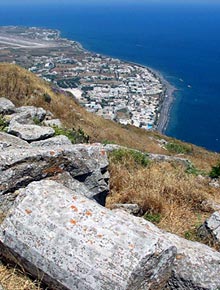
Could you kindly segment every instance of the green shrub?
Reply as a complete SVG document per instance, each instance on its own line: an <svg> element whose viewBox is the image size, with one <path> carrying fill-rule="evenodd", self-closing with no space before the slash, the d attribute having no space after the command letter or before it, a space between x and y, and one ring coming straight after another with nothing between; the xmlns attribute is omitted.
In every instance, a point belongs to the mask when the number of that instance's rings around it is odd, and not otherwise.
<svg viewBox="0 0 220 290"><path fill-rule="evenodd" d="M192 153L192 149L190 145L183 144L176 142L172 141L174 142L170 142L165 145L165 147L168 151L172 153L183 154L187 154Z"/></svg>
<svg viewBox="0 0 220 290"><path fill-rule="evenodd" d="M210 170L209 176L212 178L216 178L220 177L220 163L217 165L212 167L211 172Z"/></svg>
<svg viewBox="0 0 220 290"><path fill-rule="evenodd" d="M34 117L33 120L34 124L37 125L41 125L41 122L38 117Z"/></svg>
<svg viewBox="0 0 220 290"><path fill-rule="evenodd" d="M73 144L82 143L88 143L89 141L89 136L85 134L83 130L81 129L76 130L74 129L70 129L62 128L55 126L53 126L53 128L55 131L55 136L61 135L65 135Z"/></svg>
<svg viewBox="0 0 220 290"><path fill-rule="evenodd" d="M149 159L147 154L135 150L127 149L116 149L118 150L113 150L110 154L110 158L113 163L120 163L127 162L125 161L131 159L135 164L140 165L143 167L144 167L148 166L149 162Z"/></svg>
<svg viewBox="0 0 220 290"><path fill-rule="evenodd" d="M50 103L52 99L51 100L51 96L47 93L44 93L43 97L45 102Z"/></svg>
<svg viewBox="0 0 220 290"><path fill-rule="evenodd" d="M198 176L198 175L202 175L204 176L208 174L204 171L197 168L196 168L190 161L186 170L186 173L191 174Z"/></svg>
<svg viewBox="0 0 220 290"><path fill-rule="evenodd" d="M153 214L155 213L151 213L147 212L146 214L145 212L144 219L145 219L155 224L157 224L161 221L162 217L161 214L157 213Z"/></svg>
<svg viewBox="0 0 220 290"><path fill-rule="evenodd" d="M0 131L5 131L7 127L8 124L2 115L0 115Z"/></svg>

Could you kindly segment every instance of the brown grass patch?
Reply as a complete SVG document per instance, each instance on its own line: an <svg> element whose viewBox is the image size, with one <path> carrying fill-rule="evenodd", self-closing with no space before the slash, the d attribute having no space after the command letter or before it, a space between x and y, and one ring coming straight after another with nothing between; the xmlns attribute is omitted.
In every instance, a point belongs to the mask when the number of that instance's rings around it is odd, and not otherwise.
<svg viewBox="0 0 220 290"><path fill-rule="evenodd" d="M110 168L111 182L111 193L107 200L107 206L110 207L115 203L136 203L146 212L152 215L160 214L161 218L158 226L168 231L184 236L187 231L191 231L200 223L202 223L207 216L207 209L203 208L202 203L204 200L217 198L219 194L217 190L208 186L207 181L201 180L197 176L185 173L186 167L177 164L165 162L159 163L153 162L147 168L135 167L131 164L130 169L127 164L111 164Z"/></svg>
<svg viewBox="0 0 220 290"><path fill-rule="evenodd" d="M13 268L9 266L1 265L0 266L0 282L5 289L8 290L43 290L40 286L40 282L38 281L32 281L24 272L17 268Z"/></svg>

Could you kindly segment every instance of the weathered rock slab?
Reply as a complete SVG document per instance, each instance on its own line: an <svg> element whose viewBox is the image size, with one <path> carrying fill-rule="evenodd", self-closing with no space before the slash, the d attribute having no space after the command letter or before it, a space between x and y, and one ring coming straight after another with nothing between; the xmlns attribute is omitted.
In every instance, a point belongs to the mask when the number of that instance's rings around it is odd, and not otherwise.
<svg viewBox="0 0 220 290"><path fill-rule="evenodd" d="M15 112L15 107L13 103L9 100L7 98L1 97L0 100L0 114L13 114L11 113Z"/></svg>
<svg viewBox="0 0 220 290"><path fill-rule="evenodd" d="M17 136L22 139L29 142L46 139L51 137L54 136L55 132L53 128L34 125L28 124L21 124L17 122L13 121L14 122L11 121L8 129L8 133Z"/></svg>
<svg viewBox="0 0 220 290"><path fill-rule="evenodd" d="M162 239L168 240L171 244L177 248L177 254L172 271L172 275L167 284L165 289L173 290L177 289L186 290L216 290L220 289L220 253L203 244L186 240L173 234L168 233L161 230L151 223L142 218L138 218L128 214L121 210L114 210L115 213L125 220L129 220L134 228L141 225L148 230L148 232L154 233L156 235L160 235Z"/></svg>
<svg viewBox="0 0 220 290"><path fill-rule="evenodd" d="M3 132L0 132L0 150L20 149L24 149L30 147L29 143L19 138Z"/></svg>
<svg viewBox="0 0 220 290"><path fill-rule="evenodd" d="M45 180L38 182L34 182L21 192L14 208L0 227L0 246L1 254L8 260L16 261L36 277L42 280L53 289L108 290L116 289L121 290L132 290L163 289L170 276L176 249L160 236L141 226L135 225L92 201L80 195L55 182Z"/></svg>
<svg viewBox="0 0 220 290"><path fill-rule="evenodd" d="M60 136L57 136L44 140L33 142L30 145L34 147L51 147L49 148L56 146L62 147L65 146L70 146L72 145L71 141L67 137L63 135L58 135Z"/></svg>
<svg viewBox="0 0 220 290"><path fill-rule="evenodd" d="M76 144L78 145L65 146L61 147L59 146L40 148L42 147L33 147L22 149L13 149L4 151L0 151L0 195L15 191L16 190L29 184L30 182L40 180L51 176L55 176L60 173L69 172L72 178L76 179L82 183L84 183L92 194L94 199L101 204L105 204L105 199L109 191L108 179L106 176L108 164L107 155L100 144L88 145Z"/></svg>

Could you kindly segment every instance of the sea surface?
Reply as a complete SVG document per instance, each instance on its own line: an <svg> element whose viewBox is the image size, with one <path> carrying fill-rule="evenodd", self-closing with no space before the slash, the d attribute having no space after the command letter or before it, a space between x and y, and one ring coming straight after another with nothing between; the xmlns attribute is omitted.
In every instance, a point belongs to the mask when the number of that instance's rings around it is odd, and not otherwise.
<svg viewBox="0 0 220 290"><path fill-rule="evenodd" d="M160 3L150 3L146 0L138 3L128 3L124 2L97 4L80 3L58 4L30 4L20 5L0 4L0 25L13 25L36 26L60 29L63 36L81 42L86 49L96 52L145 65L161 72L168 81L178 89L175 94L175 99L170 114L169 122L165 133L170 136L202 146L220 153L220 4L208 4L203 3L185 4L180 3L174 4L169 3L165 0Z"/></svg>

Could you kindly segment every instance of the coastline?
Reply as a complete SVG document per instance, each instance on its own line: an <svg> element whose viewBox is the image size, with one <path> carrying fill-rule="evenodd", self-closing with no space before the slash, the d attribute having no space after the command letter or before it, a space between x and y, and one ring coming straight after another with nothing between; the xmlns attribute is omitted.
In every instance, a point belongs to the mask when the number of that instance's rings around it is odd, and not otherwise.
<svg viewBox="0 0 220 290"><path fill-rule="evenodd" d="M66 39L72 41L74 41L79 47L79 48L89 53L99 54L105 57L109 57L113 58L118 59L123 62L129 64L137 65L138 66L146 69L150 72L158 79L159 79L164 88L163 95L163 99L161 104L158 109L159 109L159 118L157 114L157 120L153 130L155 130L163 134L165 134L168 124L170 120L170 112L175 98L174 96L174 92L178 90L177 88L168 82L161 72L157 70L142 64L118 58L115 56L107 55L102 53L98 53L94 51L86 49L79 41L70 39ZM61 30L60 34L61 40L62 38L62 32Z"/></svg>
<svg viewBox="0 0 220 290"><path fill-rule="evenodd" d="M163 100L160 109L160 115L158 121L157 120L156 130L163 134L164 134L167 128L168 124L170 120L170 112L175 98L174 97L174 92L177 91L177 88L168 82L165 78L160 72L153 69L149 68L152 72L156 74L165 88L164 93Z"/></svg>
<svg viewBox="0 0 220 290"><path fill-rule="evenodd" d="M163 86L164 87L163 98L162 102L159 108L159 117L155 126L155 130L163 134L164 134L168 125L170 118L170 112L175 98L174 97L174 92L178 90L176 87L169 83L166 79L162 74L162 73L152 68L145 65L143 65L139 63L129 61L121 60L122 61L126 63L136 65L144 68L149 70L155 77L159 79Z"/></svg>

